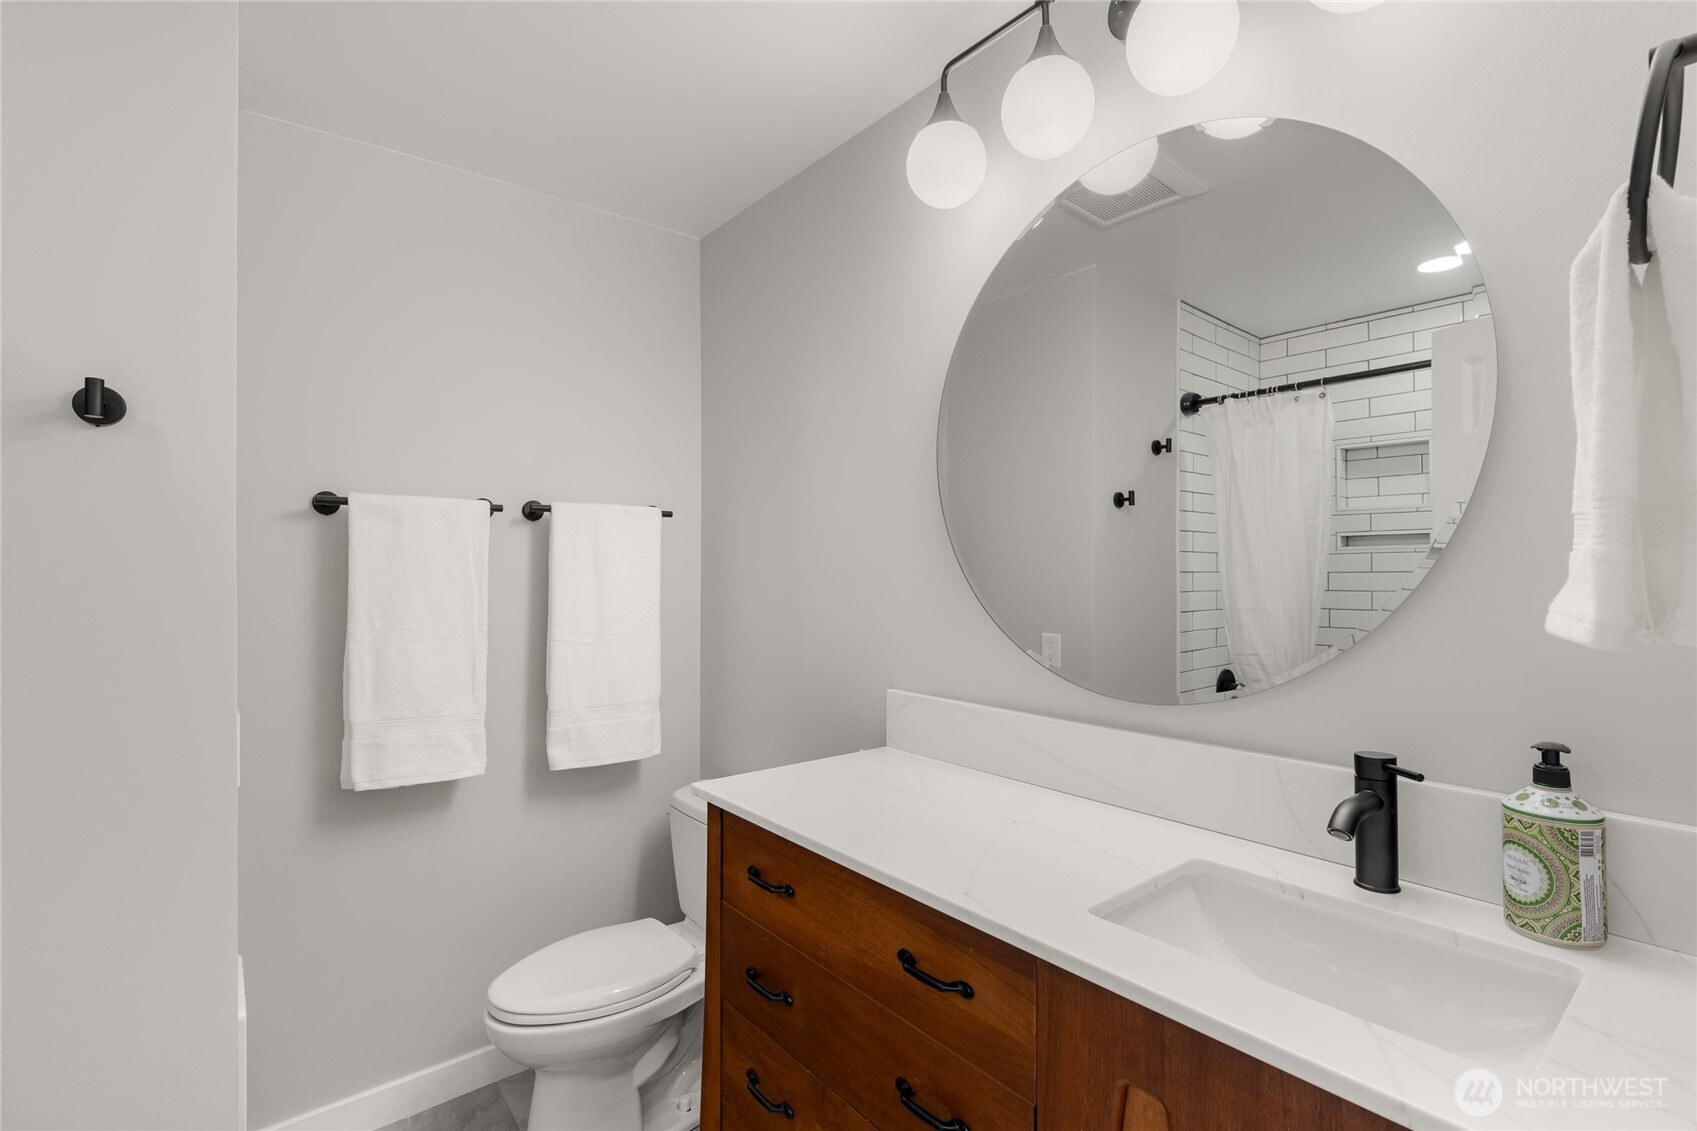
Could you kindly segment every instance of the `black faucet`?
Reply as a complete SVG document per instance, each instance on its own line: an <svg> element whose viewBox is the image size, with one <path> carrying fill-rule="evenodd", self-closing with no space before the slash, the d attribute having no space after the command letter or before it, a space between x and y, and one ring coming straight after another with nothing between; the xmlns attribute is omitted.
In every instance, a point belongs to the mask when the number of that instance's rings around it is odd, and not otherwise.
<svg viewBox="0 0 1697 1131"><path fill-rule="evenodd" d="M1355 842L1356 870L1354 884L1366 890L1382 893L1399 893L1397 793L1397 777L1423 782L1425 775L1397 766L1395 756L1368 751L1354 753L1354 786L1357 792L1339 803L1328 821L1327 832L1336 838Z"/></svg>

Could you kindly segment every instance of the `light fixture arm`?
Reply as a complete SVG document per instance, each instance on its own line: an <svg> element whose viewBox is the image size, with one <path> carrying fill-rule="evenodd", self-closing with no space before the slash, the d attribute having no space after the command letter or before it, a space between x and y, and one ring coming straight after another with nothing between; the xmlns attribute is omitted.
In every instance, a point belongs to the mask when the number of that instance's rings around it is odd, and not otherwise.
<svg viewBox="0 0 1697 1131"><path fill-rule="evenodd" d="M1130 22L1141 0L1110 0L1108 12L1108 26L1111 34L1123 43L1127 38Z"/></svg>
<svg viewBox="0 0 1697 1131"><path fill-rule="evenodd" d="M953 68L969 59L998 40L1033 14L1041 12L1044 25L1049 24L1049 5L1053 0L1036 0L1031 5L987 35L951 59L942 69L940 80L940 93L947 94L949 77Z"/></svg>

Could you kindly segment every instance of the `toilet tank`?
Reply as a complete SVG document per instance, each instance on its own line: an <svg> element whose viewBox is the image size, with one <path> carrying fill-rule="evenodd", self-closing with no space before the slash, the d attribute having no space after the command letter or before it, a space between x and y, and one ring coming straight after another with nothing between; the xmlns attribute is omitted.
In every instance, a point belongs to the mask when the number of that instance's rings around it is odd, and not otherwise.
<svg viewBox="0 0 1697 1131"><path fill-rule="evenodd" d="M688 785L672 794L669 813L675 880L680 906L687 919L705 932L707 847L707 805Z"/></svg>

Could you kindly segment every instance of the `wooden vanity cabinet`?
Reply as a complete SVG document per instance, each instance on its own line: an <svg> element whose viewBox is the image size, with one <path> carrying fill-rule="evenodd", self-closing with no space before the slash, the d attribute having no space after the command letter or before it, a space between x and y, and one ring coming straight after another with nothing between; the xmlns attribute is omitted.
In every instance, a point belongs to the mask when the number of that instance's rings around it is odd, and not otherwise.
<svg viewBox="0 0 1697 1131"><path fill-rule="evenodd" d="M1058 1131L1380 1131L1394 1124L1057 968L714 806L710 811L702 1126L707 1131L1027 1131L1052 1128Z"/></svg>
<svg viewBox="0 0 1697 1131"><path fill-rule="evenodd" d="M1049 1131L1390 1131L1399 1125L1061 969L1043 963L1040 969L1039 1082L1038 1096L1039 1126Z"/></svg>

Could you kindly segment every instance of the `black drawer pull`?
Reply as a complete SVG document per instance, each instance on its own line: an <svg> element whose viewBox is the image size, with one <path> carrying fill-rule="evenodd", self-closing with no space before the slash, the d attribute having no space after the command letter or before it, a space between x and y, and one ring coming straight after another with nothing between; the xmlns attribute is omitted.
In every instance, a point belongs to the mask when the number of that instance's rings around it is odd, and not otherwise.
<svg viewBox="0 0 1697 1131"><path fill-rule="evenodd" d="M970 1131L968 1125L959 1118L940 1120L914 1101L915 1091L905 1078L897 1078L895 1082L902 1105L934 1131Z"/></svg>
<svg viewBox="0 0 1697 1131"><path fill-rule="evenodd" d="M749 881L764 891L792 899L795 895L795 888L789 884L774 885L762 880L759 868L751 865L747 869L747 877Z"/></svg>
<svg viewBox="0 0 1697 1131"><path fill-rule="evenodd" d="M941 980L919 968L915 956L908 950L904 948L898 950L897 957L905 973L936 991L948 993L956 993L965 999L970 999L975 995L972 986L964 980L946 981Z"/></svg>
<svg viewBox="0 0 1697 1131"><path fill-rule="evenodd" d="M745 969L745 980L747 985L765 999L769 1001L780 1002L786 1006L793 1006L794 998L786 991L771 991L759 983L757 968L750 966Z"/></svg>
<svg viewBox="0 0 1697 1131"><path fill-rule="evenodd" d="M747 1090L767 1112L781 1114L787 1119L794 1120L794 1108L787 1102L773 1102L764 1095L759 1088L759 1078L753 1067L746 1070ZM962 1124L958 1131L966 1131Z"/></svg>

